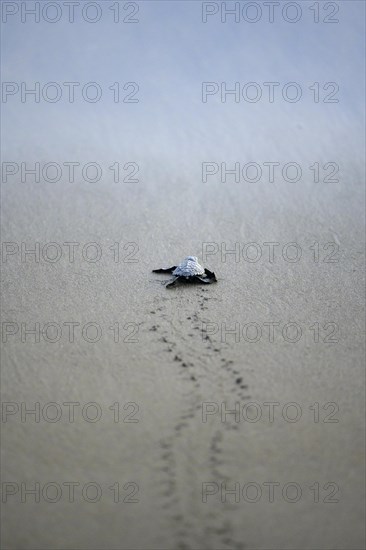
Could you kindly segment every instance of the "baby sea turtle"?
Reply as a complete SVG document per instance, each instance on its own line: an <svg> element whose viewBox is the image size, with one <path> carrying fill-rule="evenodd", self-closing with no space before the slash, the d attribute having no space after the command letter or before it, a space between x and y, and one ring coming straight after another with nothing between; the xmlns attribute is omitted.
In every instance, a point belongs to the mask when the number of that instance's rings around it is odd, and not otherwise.
<svg viewBox="0 0 366 550"><path fill-rule="evenodd" d="M207 269L204 269L198 262L197 256L188 256L177 266L173 266L169 268L162 268L153 270L154 273L171 273L174 277L171 281L166 284L167 289L173 286L178 282L200 282L206 284L217 282L215 274Z"/></svg>

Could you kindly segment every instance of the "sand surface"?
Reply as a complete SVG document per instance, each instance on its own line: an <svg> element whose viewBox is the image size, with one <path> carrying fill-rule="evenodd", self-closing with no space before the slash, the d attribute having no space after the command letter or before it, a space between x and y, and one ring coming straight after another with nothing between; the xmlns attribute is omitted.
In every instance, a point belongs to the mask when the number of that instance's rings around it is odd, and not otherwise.
<svg viewBox="0 0 366 550"><path fill-rule="evenodd" d="M142 99L136 104L114 104L109 96L99 102L22 103L14 97L3 106L4 161L20 162L96 162L104 169L101 180L91 183L78 176L70 183L65 170L58 182L9 177L2 190L2 240L14 254L3 255L3 292L2 397L7 415L3 416L3 482L12 483L3 508L3 549L33 549L360 549L364 547L364 343L364 192L362 118L362 2L350 2L339 24L317 26L301 20L297 25L204 25L200 20L200 3L141 2L139 25L114 27L105 17L98 24L5 24L5 81L98 81L106 91L113 82L139 81ZM201 82L300 81L304 88L315 81L339 81L340 103L288 102L233 103L201 102ZM202 162L298 163L303 169L299 182L288 182L278 175L274 182L220 181L220 174L202 183ZM151 269L175 264L188 255L195 255L218 276L218 284L164 288L165 276L152 274ZM137 162L139 182L113 182L112 163ZM313 162L339 164L338 183L313 182ZM21 255L21 242L29 249L40 243L40 259ZM29 409L40 406L39 422L30 413L22 418L22 402ZM40 483L40 502L25 491ZM39 323L40 337L24 333ZM71 503L68 482L78 483ZM70 422L70 403L76 403L74 422ZM299 260L292 261L295 248L287 243L296 243ZM273 500L269 495L269 482L275 483ZM72 262L68 243L76 243ZM222 408L240 412L221 416ZM268 243L276 243L271 261ZM225 247L238 253L224 256ZM58 261L48 260L61 251Z"/></svg>

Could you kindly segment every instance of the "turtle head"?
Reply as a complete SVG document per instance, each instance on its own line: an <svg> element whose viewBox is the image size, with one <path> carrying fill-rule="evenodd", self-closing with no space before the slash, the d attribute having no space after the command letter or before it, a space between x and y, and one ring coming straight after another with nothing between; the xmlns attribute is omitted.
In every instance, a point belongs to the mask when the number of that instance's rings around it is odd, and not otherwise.
<svg viewBox="0 0 366 550"><path fill-rule="evenodd" d="M198 262L198 258L194 256L189 256L185 259L188 260L192 261L196 263Z"/></svg>

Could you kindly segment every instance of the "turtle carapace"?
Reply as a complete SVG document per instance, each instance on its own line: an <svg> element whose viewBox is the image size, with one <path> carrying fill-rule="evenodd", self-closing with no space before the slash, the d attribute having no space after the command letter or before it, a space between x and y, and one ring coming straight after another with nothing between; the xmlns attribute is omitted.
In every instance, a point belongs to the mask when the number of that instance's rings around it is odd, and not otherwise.
<svg viewBox="0 0 366 550"><path fill-rule="evenodd" d="M162 268L153 270L154 273L167 273L171 274L175 277L165 285L168 288L174 286L179 282L195 282L209 284L217 282L215 274L207 269L203 268L199 263L197 257L193 256L188 256L177 266L173 266L169 268Z"/></svg>

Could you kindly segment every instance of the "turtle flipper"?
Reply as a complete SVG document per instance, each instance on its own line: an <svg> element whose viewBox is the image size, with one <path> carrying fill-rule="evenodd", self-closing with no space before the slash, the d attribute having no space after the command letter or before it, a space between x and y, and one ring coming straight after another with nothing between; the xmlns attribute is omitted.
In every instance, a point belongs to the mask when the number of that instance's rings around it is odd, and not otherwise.
<svg viewBox="0 0 366 550"><path fill-rule="evenodd" d="M157 273L171 273L175 270L177 266L173 266L169 268L165 268L157 269L152 270L152 272Z"/></svg>
<svg viewBox="0 0 366 550"><path fill-rule="evenodd" d="M211 284L218 281L217 280L216 277L212 278L197 275L193 278L195 278L195 280L201 282L205 284Z"/></svg>
<svg viewBox="0 0 366 550"><path fill-rule="evenodd" d="M217 279L214 273L207 269L205 269L205 274L208 279L211 279L211 282L217 282Z"/></svg>
<svg viewBox="0 0 366 550"><path fill-rule="evenodd" d="M176 285L177 283L181 278L181 277L177 276L179 277L176 277L166 284L166 288L170 288Z"/></svg>

